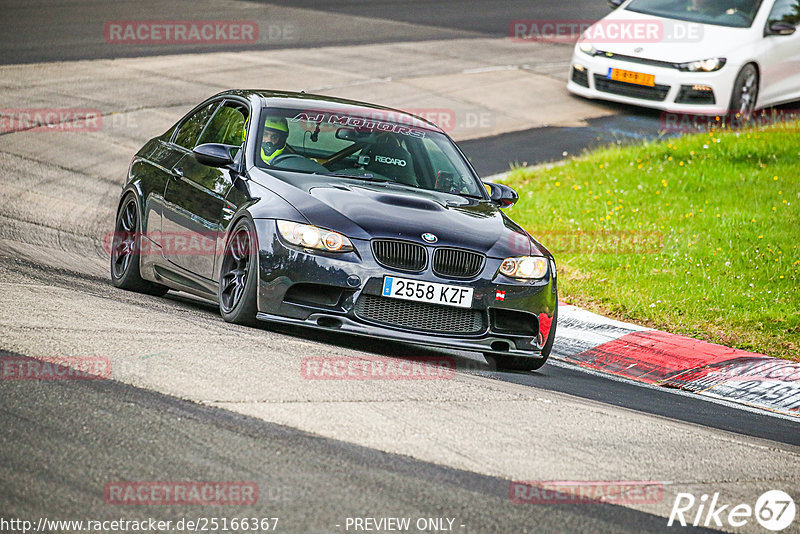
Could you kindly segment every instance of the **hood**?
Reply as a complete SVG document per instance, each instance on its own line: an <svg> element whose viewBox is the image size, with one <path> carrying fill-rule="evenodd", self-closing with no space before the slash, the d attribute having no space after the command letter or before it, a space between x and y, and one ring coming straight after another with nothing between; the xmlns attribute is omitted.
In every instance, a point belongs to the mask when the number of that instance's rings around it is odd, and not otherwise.
<svg viewBox="0 0 800 534"><path fill-rule="evenodd" d="M754 30L755 24L747 28L737 28L670 19L635 12L625 9L617 9L593 25L588 31L596 35L599 29L611 29L614 22L658 25L658 40L654 39L641 40L637 42L622 42L618 39L588 38L587 42L604 52L669 62L674 63L683 63L717 57L724 57L730 60L733 51L748 44L759 31ZM687 37L668 39L669 35L680 36L686 35L690 32ZM662 31L665 38L661 40ZM598 24L603 28L595 28Z"/></svg>
<svg viewBox="0 0 800 534"><path fill-rule="evenodd" d="M373 183L364 181L298 173L255 170L252 175L261 185L270 189L294 206L310 224L337 231L355 239L390 238L401 239L427 244L422 238L422 233L433 233L438 239L435 246L455 246L483 252L489 257L502 258L514 255L536 254L549 255L545 249L532 240L525 230L512 221L494 204L487 200L472 199L423 189L417 190L391 183Z"/></svg>

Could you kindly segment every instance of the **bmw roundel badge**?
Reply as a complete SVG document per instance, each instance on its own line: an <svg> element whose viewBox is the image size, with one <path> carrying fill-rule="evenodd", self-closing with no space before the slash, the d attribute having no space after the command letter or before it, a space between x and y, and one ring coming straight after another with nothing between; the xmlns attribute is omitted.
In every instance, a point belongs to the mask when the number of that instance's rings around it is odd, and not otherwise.
<svg viewBox="0 0 800 534"><path fill-rule="evenodd" d="M431 233L427 232L422 234L422 239L429 243L436 243L438 240L437 236Z"/></svg>

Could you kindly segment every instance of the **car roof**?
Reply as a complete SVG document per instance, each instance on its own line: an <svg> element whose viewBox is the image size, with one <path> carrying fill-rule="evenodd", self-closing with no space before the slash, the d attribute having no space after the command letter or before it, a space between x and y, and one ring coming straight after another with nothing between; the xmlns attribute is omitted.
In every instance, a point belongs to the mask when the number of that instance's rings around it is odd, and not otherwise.
<svg viewBox="0 0 800 534"><path fill-rule="evenodd" d="M419 116L397 109L358 101L301 92L266 90L238 89L221 92L213 97L228 96L239 96L249 100L254 97L259 97L266 107L309 109L323 113L345 113L368 116L377 112L386 120L415 127L424 128L441 133L445 132L435 124Z"/></svg>

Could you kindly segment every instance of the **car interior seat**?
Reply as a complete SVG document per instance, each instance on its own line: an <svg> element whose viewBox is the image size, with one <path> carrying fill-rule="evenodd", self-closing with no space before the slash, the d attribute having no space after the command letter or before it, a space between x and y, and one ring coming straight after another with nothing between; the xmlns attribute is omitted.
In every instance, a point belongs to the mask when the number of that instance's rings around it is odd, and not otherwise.
<svg viewBox="0 0 800 534"><path fill-rule="evenodd" d="M401 183L414 186L419 187L415 172L411 153L394 142L384 142L374 145L369 151L369 163L365 166L365 170L374 172Z"/></svg>

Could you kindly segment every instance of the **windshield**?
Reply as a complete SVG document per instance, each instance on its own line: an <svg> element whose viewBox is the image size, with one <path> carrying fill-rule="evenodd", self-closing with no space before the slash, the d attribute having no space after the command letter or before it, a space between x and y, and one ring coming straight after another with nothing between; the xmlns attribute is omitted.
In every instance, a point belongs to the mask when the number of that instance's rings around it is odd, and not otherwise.
<svg viewBox="0 0 800 534"><path fill-rule="evenodd" d="M259 129L260 135L254 158L257 166L291 171L339 176L343 180L356 180L394 183L409 187L485 198L481 183L452 142L445 135L420 126L387 119L399 119L387 111L358 109L352 113L334 113L318 110L265 108Z"/></svg>
<svg viewBox="0 0 800 534"><path fill-rule="evenodd" d="M625 9L630 11L667 18L689 21L713 25L745 28L751 26L763 0L633 0Z"/></svg>

